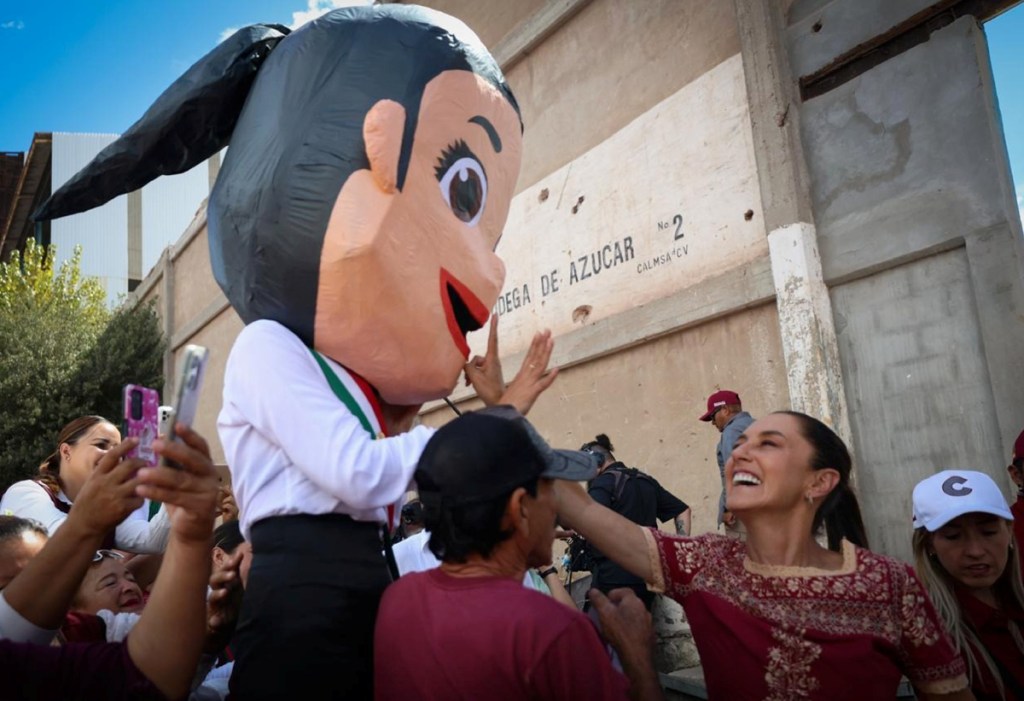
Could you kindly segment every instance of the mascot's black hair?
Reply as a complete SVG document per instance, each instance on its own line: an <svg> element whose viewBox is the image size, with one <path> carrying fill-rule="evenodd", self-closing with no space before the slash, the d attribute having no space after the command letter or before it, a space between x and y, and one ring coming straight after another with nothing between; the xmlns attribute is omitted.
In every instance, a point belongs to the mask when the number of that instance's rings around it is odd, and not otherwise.
<svg viewBox="0 0 1024 701"><path fill-rule="evenodd" d="M519 107L496 62L472 31L458 20L438 12L407 4L338 9L292 32L278 25L255 25L238 31L198 62L164 92L142 118L52 196L33 214L36 220L56 218L91 209L163 175L184 172L230 144L207 210L211 264L218 283L244 322L267 318L283 323L307 343L312 345L321 247L332 209L345 180L355 171L369 167L363 137L363 120L373 104L387 98L405 107L405 123L398 167L398 190L404 185L424 89L433 78L448 70L468 70L495 86L519 114Z"/></svg>

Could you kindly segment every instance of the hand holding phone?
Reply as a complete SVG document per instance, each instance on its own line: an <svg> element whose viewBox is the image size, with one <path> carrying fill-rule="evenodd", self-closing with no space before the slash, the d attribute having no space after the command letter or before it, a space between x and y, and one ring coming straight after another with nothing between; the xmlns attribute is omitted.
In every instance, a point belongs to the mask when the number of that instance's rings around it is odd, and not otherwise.
<svg viewBox="0 0 1024 701"><path fill-rule="evenodd" d="M138 458L144 460L149 466L155 466L158 461L151 445L158 435L158 417L159 395L156 390L138 385L129 384L124 387L123 401L124 405L124 437L137 437L140 443L126 454L126 458Z"/></svg>
<svg viewBox="0 0 1024 701"><path fill-rule="evenodd" d="M172 412L168 418L169 429L166 435L169 440L181 440L172 429L175 424L181 423L189 427L193 424L198 406L199 397L203 382L208 354L208 350L204 347L196 345L188 345L185 349L175 391L175 401ZM164 460L163 464L175 467L174 463Z"/></svg>

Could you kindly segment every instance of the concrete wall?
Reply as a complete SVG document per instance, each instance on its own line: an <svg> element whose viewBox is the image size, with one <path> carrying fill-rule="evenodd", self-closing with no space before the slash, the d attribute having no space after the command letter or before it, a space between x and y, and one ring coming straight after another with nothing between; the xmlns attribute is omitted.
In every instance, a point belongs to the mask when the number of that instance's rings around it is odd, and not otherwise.
<svg viewBox="0 0 1024 701"><path fill-rule="evenodd" d="M537 402L529 417L554 446L576 449L599 433L608 434L616 448L616 456L627 464L646 470L692 507L694 532L714 531L721 485L715 455L719 434L710 424L699 422L707 394L719 385L739 387L747 409L757 416L788 405L788 394L782 362L778 318L772 303L713 320L561 371L555 385ZM422 417L430 425L442 425L454 416L449 408L442 404ZM474 408L477 402L465 402L459 409ZM515 367L505 371L509 378Z"/></svg>
<svg viewBox="0 0 1024 701"><path fill-rule="evenodd" d="M1024 424L1024 374L1020 370L1024 325L1020 223L1013 202L999 115L995 101L983 30L972 17L963 17L913 47L801 106L801 125L823 273L831 291L845 387L849 398L860 491L874 547L909 558L910 495L914 482L938 470L959 467L983 470L1009 487L1004 470L1014 438ZM812 68L823 61L804 28L809 19L854 13L874 28L877 18L853 7L859 3L832 2L789 29L794 65ZM846 27L858 39L864 27Z"/></svg>
<svg viewBox="0 0 1024 701"><path fill-rule="evenodd" d="M499 252L508 263L507 291L530 289L531 302L513 306L499 302L506 375L511 378L533 333L551 327L556 336L555 363L564 369L554 388L539 400L530 416L554 444L575 447L601 432L610 434L621 459L647 470L694 507L694 531L714 530L720 483L714 456L719 433L698 420L708 394L721 386L738 390L751 410L759 414L789 403L757 178L735 16L730 3L670 0L635 3L597 0L576 3L578 11L506 71L526 123L523 169ZM571 268L581 256L628 239L635 254L629 261L571 284ZM481 22L493 21L479 3L466 0L426 0L428 6ZM437 425L454 416L445 404L428 405L423 421ZM555 272L562 285L558 291L545 295L543 278ZM470 390L455 390L461 407L475 406ZM482 352L483 334L470 341L475 352Z"/></svg>
<svg viewBox="0 0 1024 701"><path fill-rule="evenodd" d="M697 531L712 529L720 486L714 453L718 432L697 420L707 394L722 386L737 389L757 414L789 403L760 205L736 26L730 3L665 0L640 4L609 0L506 3L439 1L425 3L464 18L501 56L505 45L533 45L505 61L507 74L521 104L526 130L523 170L503 244L510 269L508 289L515 287L520 271L539 272L542 263L631 236L636 243L633 258L617 280L608 273L563 295L558 305L540 305L516 327L513 315L502 328L508 375L514 374L522 348L535 329L554 327L558 335L555 362L566 369L555 387L535 406L534 419L556 443L574 446L600 432L609 432L626 461L649 470L694 507ZM211 365L197 423L222 458L215 431L224 363L240 324L211 277L202 210L182 239L168 251L140 289L140 297L169 296L171 303L160 302L172 348L167 365L169 378L185 343L197 342L212 348ZM673 242L672 215L685 216L686 258L665 271L639 273L638 265ZM453 414L442 404L426 408L424 421L440 423ZM561 204L553 195L544 209L537 205L541 189L572 191ZM571 311L586 302L597 309L587 320L572 322ZM591 196L579 217L569 211L580 194ZM549 250L541 244L558 230L563 243ZM476 400L462 389L455 396L466 407ZM608 37L631 51L608 51ZM622 163L618 180L606 176ZM556 13L558 27L545 26Z"/></svg>
<svg viewBox="0 0 1024 701"><path fill-rule="evenodd" d="M163 402L172 402L177 379L176 373L186 345L195 343L206 347L211 351L194 427L208 439L214 463L224 463L224 453L216 431L216 419L221 407L225 365L232 345L243 325L218 288L210 270L205 208L205 202L187 230L173 246L167 248L132 297L144 303L154 299L169 346L164 365L165 383L162 393Z"/></svg>
<svg viewBox="0 0 1024 701"><path fill-rule="evenodd" d="M999 474L1013 438L1024 422L1019 350L1024 337L1020 223L1010 216L1015 207L981 29L965 18L805 103L794 90L798 78L829 71L839 57L886 34L935 3L838 0L704 2L700 0L530 0L523 3L429 0L426 4L465 18L499 55L522 106L526 131L523 170L500 252L508 258L509 286L538 279L547 260L565 266L574 256L627 236L654 243L679 211L693 249L658 278L624 270L563 291L561 302L541 299L502 320L506 377L518 369L525 341L535 328L556 328L555 362L563 371L557 383L537 404L531 416L554 444L573 448L601 431L610 435L624 461L647 469L694 508L695 531L711 530L720 486L713 455L718 433L696 419L709 392L722 387L738 390L754 415L793 405L823 417L851 440L870 534L879 550L906 556L910 487L928 471L961 464ZM138 290L140 298L158 296L171 349L167 377L186 342L200 342L213 352L198 424L222 460L215 430L224 363L241 323L211 279L203 211ZM438 426L453 412L439 401L425 407L421 420ZM478 403L471 391L459 387L452 398L463 409Z"/></svg>

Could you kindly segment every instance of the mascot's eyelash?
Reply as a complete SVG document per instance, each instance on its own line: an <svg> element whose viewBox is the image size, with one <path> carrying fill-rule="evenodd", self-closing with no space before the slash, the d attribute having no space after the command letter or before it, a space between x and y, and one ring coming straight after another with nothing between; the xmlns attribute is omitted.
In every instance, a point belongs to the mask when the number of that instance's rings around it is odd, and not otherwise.
<svg viewBox="0 0 1024 701"><path fill-rule="evenodd" d="M486 172L483 168L483 165L472 150L468 146L465 141L460 139L446 147L438 159L438 164L435 168L435 174L438 181L440 182L448 170L461 158L470 158L480 164L480 167L486 178Z"/></svg>

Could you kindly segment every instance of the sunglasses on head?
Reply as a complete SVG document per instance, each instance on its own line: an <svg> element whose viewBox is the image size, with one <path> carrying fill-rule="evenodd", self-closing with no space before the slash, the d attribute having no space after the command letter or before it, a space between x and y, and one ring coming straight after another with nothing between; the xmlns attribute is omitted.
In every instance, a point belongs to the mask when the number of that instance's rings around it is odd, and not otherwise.
<svg viewBox="0 0 1024 701"><path fill-rule="evenodd" d="M118 560L123 560L125 559L124 555L116 551L107 549L101 549L96 551L91 562L96 563L101 561L106 557Z"/></svg>

